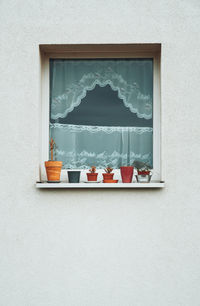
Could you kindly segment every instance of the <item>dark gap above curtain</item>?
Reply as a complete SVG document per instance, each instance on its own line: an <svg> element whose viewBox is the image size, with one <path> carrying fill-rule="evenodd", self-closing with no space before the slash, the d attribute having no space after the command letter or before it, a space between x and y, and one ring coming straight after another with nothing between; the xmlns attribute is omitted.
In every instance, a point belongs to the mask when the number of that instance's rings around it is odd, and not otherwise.
<svg viewBox="0 0 200 306"><path fill-rule="evenodd" d="M51 119L51 123L73 124L78 125L89 125L96 126L94 125L103 126L125 126L152 127L152 119L147 120L142 118L138 118L136 114L132 113L129 109L125 107L123 101L118 96L117 91L113 91L109 85L102 87L96 85L95 89L91 91L88 91L86 97L82 99L82 103L71 112L64 118L59 118L55 120Z"/></svg>

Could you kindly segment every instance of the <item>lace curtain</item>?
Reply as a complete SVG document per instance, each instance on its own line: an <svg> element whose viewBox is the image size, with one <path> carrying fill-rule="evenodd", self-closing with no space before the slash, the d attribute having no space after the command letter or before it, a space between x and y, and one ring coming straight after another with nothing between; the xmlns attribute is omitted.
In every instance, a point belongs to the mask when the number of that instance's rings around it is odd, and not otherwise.
<svg viewBox="0 0 200 306"><path fill-rule="evenodd" d="M63 118L76 107L79 106L82 100L86 95L88 90L93 90L97 84L102 87L109 85L113 90L117 91L119 97L123 102L125 107L128 107L132 113L136 113L139 118L152 119L152 95L151 91L152 83L152 60L69 60L53 60L51 63L52 82L51 101L51 118L54 119Z"/></svg>
<svg viewBox="0 0 200 306"><path fill-rule="evenodd" d="M123 165L130 165L135 159L147 162L152 166L152 154L153 150L152 146L153 130L152 124L153 70L153 61L149 59L113 60L65 60L55 59L50 61L50 136L56 141L56 160L62 160L65 168L87 168L92 165L103 168L109 165L114 168L118 168ZM87 112L93 120L86 125L77 123L78 119L76 120L76 124L67 123L70 114L77 114L73 111L80 109L79 117L84 116L84 107L86 107L87 95L89 91L95 90L96 86L104 87L109 85L111 90L116 92L120 103L126 111L129 111L133 119L131 126L126 126L126 118L122 111L120 114L123 122L123 126L116 123L111 126L110 121L106 119L102 120L102 124L94 125L94 118L98 118L99 114L99 110L102 106L104 112L111 102L109 99L106 106L97 96L96 98L99 102ZM112 111L115 114L117 108ZM145 123L142 127L140 122Z"/></svg>

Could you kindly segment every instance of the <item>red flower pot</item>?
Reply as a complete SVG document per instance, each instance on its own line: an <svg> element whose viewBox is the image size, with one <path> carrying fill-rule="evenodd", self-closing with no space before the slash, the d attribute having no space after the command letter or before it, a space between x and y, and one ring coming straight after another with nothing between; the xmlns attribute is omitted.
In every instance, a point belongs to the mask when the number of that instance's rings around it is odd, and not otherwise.
<svg viewBox="0 0 200 306"><path fill-rule="evenodd" d="M114 173L103 173L102 176L103 174L103 179L106 180L112 180L114 175Z"/></svg>
<svg viewBox="0 0 200 306"><path fill-rule="evenodd" d="M97 181L97 179L98 173L87 173L88 182L89 181Z"/></svg>
<svg viewBox="0 0 200 306"><path fill-rule="evenodd" d="M132 166L122 166L124 167L120 167L121 175L123 184L124 183L131 183L132 181L133 175L133 171L134 167Z"/></svg>

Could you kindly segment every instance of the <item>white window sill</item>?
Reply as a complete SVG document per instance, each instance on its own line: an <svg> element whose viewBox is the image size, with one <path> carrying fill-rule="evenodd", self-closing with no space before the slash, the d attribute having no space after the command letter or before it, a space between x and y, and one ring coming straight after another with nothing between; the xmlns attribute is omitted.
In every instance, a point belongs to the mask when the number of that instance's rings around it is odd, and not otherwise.
<svg viewBox="0 0 200 306"><path fill-rule="evenodd" d="M89 188L104 188L102 189L109 188L115 189L118 188L127 188L131 189L138 188L164 188L165 186L165 182L163 181L152 181L149 183L135 183L137 182L131 183L121 183L123 182L115 183L86 183L82 182L78 183L71 183L65 182L55 183L41 182L37 182L36 184L36 188L46 189L47 188L51 189L54 188L58 189L62 188L67 189L82 188L80 189Z"/></svg>

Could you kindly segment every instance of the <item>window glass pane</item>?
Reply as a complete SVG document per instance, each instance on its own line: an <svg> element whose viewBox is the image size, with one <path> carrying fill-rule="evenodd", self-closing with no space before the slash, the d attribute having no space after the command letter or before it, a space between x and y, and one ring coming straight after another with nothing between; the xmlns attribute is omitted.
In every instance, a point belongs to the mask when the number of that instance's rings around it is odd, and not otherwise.
<svg viewBox="0 0 200 306"><path fill-rule="evenodd" d="M153 99L153 59L129 59L83 60L51 59L50 62L50 135L54 140L56 144L55 156L57 160L63 161L64 168L87 168L94 164L97 168L103 168L109 165L114 168L118 168L123 165L131 165L135 159L146 162L152 167L153 153L153 121L152 117Z"/></svg>

